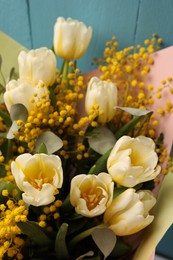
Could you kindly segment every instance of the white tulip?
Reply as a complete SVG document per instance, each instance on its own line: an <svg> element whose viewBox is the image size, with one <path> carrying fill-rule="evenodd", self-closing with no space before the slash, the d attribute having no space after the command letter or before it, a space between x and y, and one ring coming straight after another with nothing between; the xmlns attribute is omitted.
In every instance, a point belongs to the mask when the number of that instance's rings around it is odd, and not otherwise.
<svg viewBox="0 0 173 260"><path fill-rule="evenodd" d="M78 59L85 54L90 42L92 34L92 28L90 27L86 27L86 25L80 21L69 18L65 20L63 17L58 17L54 27L54 50L57 56L67 60L74 60Z"/></svg>
<svg viewBox="0 0 173 260"><path fill-rule="evenodd" d="M122 136L116 143L108 159L107 164L107 168L109 173L112 177L115 182L123 186L128 187L133 187L138 184L144 182L148 181L153 179L160 173L161 169L160 165L158 165L158 156L155 150L155 144L153 140L144 136L139 136L135 138L132 138L128 136Z"/></svg>
<svg viewBox="0 0 173 260"><path fill-rule="evenodd" d="M101 80L97 77L92 77L88 84L87 90L85 98L85 109L88 115L90 113L90 109L95 105L99 105L99 110L103 112L104 113L100 115L98 119L99 122L104 123L108 122L114 117L115 113L115 108L114 108L117 104L117 87L111 82L103 81Z"/></svg>
<svg viewBox="0 0 173 260"><path fill-rule="evenodd" d="M54 155L38 154L33 155L26 153L17 157L15 161L12 162L11 166L11 170L14 177L17 185L21 191L23 191L22 197L25 202L30 205L38 206L47 205L55 200L55 196L58 192L58 189L61 188L63 181L63 173L61 160L58 156Z"/></svg>
<svg viewBox="0 0 173 260"><path fill-rule="evenodd" d="M113 196L113 189L114 185L111 177L106 173L101 173L97 175L89 175L81 174L74 177L71 182L70 197L71 204L74 206L77 213L87 217L94 217L102 214L110 204L112 202Z"/></svg>
<svg viewBox="0 0 173 260"><path fill-rule="evenodd" d="M45 47L37 49L33 49L28 52L24 51L21 51L18 57L19 69L19 78L23 79L23 80L31 82L35 84L36 86L40 80L43 81L46 86L51 85L55 82L56 76L56 58L52 50L49 49Z"/></svg>
<svg viewBox="0 0 173 260"><path fill-rule="evenodd" d="M34 83L22 81L23 80L19 79L17 80L11 80L6 86L6 90L4 94L4 101L8 111L10 112L10 109L12 105L17 104L19 103L24 105L28 111L32 110L34 107L39 98L41 98L42 94L44 94L45 98L44 100L48 100L49 99L49 95L48 90L46 86L43 86L42 82L38 82L40 83L37 85L32 84ZM35 101L34 103L33 101L33 97Z"/></svg>
<svg viewBox="0 0 173 260"><path fill-rule="evenodd" d="M147 190L136 192L134 188L129 188L114 199L111 204L106 210L104 214L104 223L108 224L110 229L113 230L116 235L120 236L124 236L133 234L143 229L150 224L153 220L155 216L149 215L150 209L155 205L156 201L151 191Z"/></svg>

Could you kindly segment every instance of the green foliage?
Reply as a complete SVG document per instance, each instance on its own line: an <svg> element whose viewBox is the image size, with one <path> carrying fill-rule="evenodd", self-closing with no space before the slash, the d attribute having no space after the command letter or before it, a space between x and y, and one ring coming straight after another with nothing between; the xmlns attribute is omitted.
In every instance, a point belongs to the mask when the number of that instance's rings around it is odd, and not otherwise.
<svg viewBox="0 0 173 260"><path fill-rule="evenodd" d="M39 226L39 225L34 222L30 221L26 221L28 222L18 222L16 223L18 227L22 230L22 232L35 242L38 246L43 247L50 247L52 245L53 241L48 237L44 231L44 229Z"/></svg>
<svg viewBox="0 0 173 260"><path fill-rule="evenodd" d="M68 225L67 223L63 223L60 227L56 237L55 244L55 250L57 258L57 259L61 260L64 259L68 259L70 258L69 255L66 242L66 237L68 229Z"/></svg>

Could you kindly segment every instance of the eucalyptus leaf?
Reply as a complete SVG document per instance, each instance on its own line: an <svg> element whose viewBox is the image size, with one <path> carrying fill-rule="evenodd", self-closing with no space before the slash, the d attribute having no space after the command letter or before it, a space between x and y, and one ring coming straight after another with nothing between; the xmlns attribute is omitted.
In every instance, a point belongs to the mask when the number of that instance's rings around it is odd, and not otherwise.
<svg viewBox="0 0 173 260"><path fill-rule="evenodd" d="M106 259L110 254L114 248L117 240L116 236L112 230L108 228L95 228L92 233L91 235L94 241L100 250L103 254L104 255L104 259Z"/></svg>
<svg viewBox="0 0 173 260"><path fill-rule="evenodd" d="M61 260L62 259L70 259L66 243L66 237L68 228L68 224L67 223L63 223L60 228L57 234L55 244L55 250L57 258L57 259Z"/></svg>
<svg viewBox="0 0 173 260"><path fill-rule="evenodd" d="M28 222L18 222L16 223L19 228L20 228L22 232L35 242L38 246L42 247L46 247L51 245L52 244L52 240L48 237L40 226L34 222L30 221L26 221Z"/></svg>
<svg viewBox="0 0 173 260"><path fill-rule="evenodd" d="M16 121L13 121L13 122L8 132L6 137L8 138L6 139L13 139L15 137L14 134L16 132L20 129L21 126L17 125Z"/></svg>
<svg viewBox="0 0 173 260"><path fill-rule="evenodd" d="M143 116L148 114L152 112L150 110L142 109L133 108L129 107L124 107L116 106L113 108L117 109L117 108L129 113L130 114L136 116Z"/></svg>
<svg viewBox="0 0 173 260"><path fill-rule="evenodd" d="M116 141L116 139L113 133L107 128L103 126L98 126L100 127L94 128L94 129L90 134L92 135L88 138L88 142L91 148L98 153L103 155L106 152L111 148L113 147Z"/></svg>
<svg viewBox="0 0 173 260"><path fill-rule="evenodd" d="M38 138L35 145L35 151L38 152L39 150L40 145L43 144L46 146L48 154L52 154L58 150L63 146L63 143L61 139L56 135L52 132L51 131L47 131L43 133L38 137Z"/></svg>
<svg viewBox="0 0 173 260"><path fill-rule="evenodd" d="M24 122L25 123L27 119L28 115L28 113L27 108L22 104L19 103L12 105L10 111L10 116L12 120L13 121L20 120Z"/></svg>

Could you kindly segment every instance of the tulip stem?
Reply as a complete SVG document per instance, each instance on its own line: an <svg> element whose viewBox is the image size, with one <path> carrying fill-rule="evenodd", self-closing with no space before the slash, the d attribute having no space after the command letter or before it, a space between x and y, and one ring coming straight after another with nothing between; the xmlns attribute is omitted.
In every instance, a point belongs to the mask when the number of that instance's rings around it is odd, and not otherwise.
<svg viewBox="0 0 173 260"><path fill-rule="evenodd" d="M68 60L64 60L62 67L62 71L61 69L62 73L61 72L62 76L62 80L68 81L66 80L68 80L67 75L68 75L69 61Z"/></svg>
<svg viewBox="0 0 173 260"><path fill-rule="evenodd" d="M84 231L77 235L70 241L69 246L71 248L73 248L78 242L91 235L94 229L97 228L104 228L108 226L105 224L101 224L96 226L95 226Z"/></svg>

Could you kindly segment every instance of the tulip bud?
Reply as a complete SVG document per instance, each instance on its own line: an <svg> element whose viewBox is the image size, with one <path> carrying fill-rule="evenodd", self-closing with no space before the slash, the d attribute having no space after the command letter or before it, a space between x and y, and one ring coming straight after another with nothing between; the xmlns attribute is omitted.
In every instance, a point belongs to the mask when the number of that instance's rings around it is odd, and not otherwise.
<svg viewBox="0 0 173 260"><path fill-rule="evenodd" d="M66 21L63 17L59 17L56 22L54 28L54 50L57 56L67 60L74 60L78 59L85 54L90 42L92 34L92 28L90 27L87 28L85 24L77 20L72 20L74 19L68 18Z"/></svg>
<svg viewBox="0 0 173 260"><path fill-rule="evenodd" d="M43 81L46 86L52 85L54 82L56 78L56 58L52 50L48 49L45 47L37 49L33 50L30 50L28 53L24 51L21 51L18 57L19 69L19 78L25 81L31 82L34 84L38 84L39 80Z"/></svg>
<svg viewBox="0 0 173 260"><path fill-rule="evenodd" d="M150 209L155 205L156 201L151 191L147 190L136 192L134 188L129 188L114 199L110 205L106 210L104 216L104 223L108 224L110 229L113 230L116 235L120 236L124 236L133 234L143 229L150 224L153 220L155 216L149 215Z"/></svg>
<svg viewBox="0 0 173 260"><path fill-rule="evenodd" d="M115 108L114 108L117 104L117 89L116 85L111 82L103 81L101 80L97 77L92 77L90 81L89 82L86 94L85 101L85 109L88 115L90 113L90 109L95 105L99 105L99 110L103 112L98 118L99 123L104 123L108 122L114 117L115 113Z"/></svg>
<svg viewBox="0 0 173 260"><path fill-rule="evenodd" d="M25 106L28 111L28 112L33 109L37 102L41 97L44 93L45 99L44 97L44 101L49 99L49 96L47 87L43 85L42 87L42 82L38 82L40 83L37 85L35 85L31 82L26 82L20 79L16 80L10 80L6 86L6 90L4 94L4 101L8 111L10 112L11 106L19 103ZM32 102L32 101L34 97L35 102Z"/></svg>

